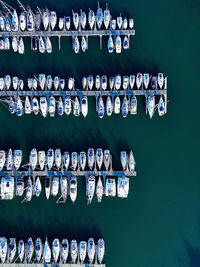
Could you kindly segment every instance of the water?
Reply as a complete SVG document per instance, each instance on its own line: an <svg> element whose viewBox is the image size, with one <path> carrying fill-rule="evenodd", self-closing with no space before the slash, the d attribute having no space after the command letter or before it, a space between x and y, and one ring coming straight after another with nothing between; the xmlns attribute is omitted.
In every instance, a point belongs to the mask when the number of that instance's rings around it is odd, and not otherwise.
<svg viewBox="0 0 200 267"><path fill-rule="evenodd" d="M200 256L200 207L199 155L200 142L199 113L199 84L197 79L199 72L199 51L200 43L199 30L200 26L199 17L200 5L199 1L159 1L155 0L131 1L116 0L107 2L112 13L117 16L120 12L128 17L134 16L136 23L136 36L131 38L131 49L119 55L109 55L104 42L104 49L99 51L99 38L89 38L89 51L76 55L72 52L70 39L63 38L61 44L62 50L58 51L57 39L53 40L53 55L34 53L26 46L26 54L22 56L9 52L0 52L0 67L1 75L10 74L25 78L37 73L43 73L68 77L73 75L80 84L82 75L95 74L113 75L118 73L125 74L144 72L155 74L161 71L168 75L168 96L170 101L168 105L168 114L160 119L156 114L151 121L145 113L143 97L138 98L138 115L122 119L120 115L99 120L95 111L95 102L91 98L89 102L89 115L84 119L64 116L44 119L40 116L24 116L20 118L9 114L7 109L1 105L0 124L1 149L22 148L27 159L30 148L46 149L59 147L63 150L76 151L86 150L90 147L110 148L113 155L115 168L119 168L119 154L121 149L128 150L133 149L137 164L137 177L131 180L128 200L104 199L102 204L97 204L95 199L90 206L86 205L84 179L78 179L78 198L74 205L69 202L57 206L54 199L46 200L44 194L38 199L34 198L31 202L20 205L20 200L16 198L10 202L1 202L0 223L0 235L13 236L26 239L30 236L44 238L48 236L51 241L55 237L83 240L93 236L96 240L102 236L106 243L105 261L109 267L158 267L199 266ZM37 5L56 10L60 16L70 14L71 10L96 8L96 1L67 1L39 0ZM35 7L36 2L26 1L31 7Z"/></svg>

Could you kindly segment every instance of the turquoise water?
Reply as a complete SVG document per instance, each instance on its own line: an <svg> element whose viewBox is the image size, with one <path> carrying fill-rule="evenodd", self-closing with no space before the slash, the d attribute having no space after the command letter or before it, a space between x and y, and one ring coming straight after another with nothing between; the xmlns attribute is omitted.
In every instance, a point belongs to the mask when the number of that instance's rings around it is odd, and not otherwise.
<svg viewBox="0 0 200 267"><path fill-rule="evenodd" d="M89 114L85 119L68 116L43 119L41 116L25 116L18 118L10 114L4 106L0 105L0 137L2 149L15 148L22 148L27 159L30 148L46 149L59 147L63 150L79 151L93 147L109 148L113 155L114 167L119 169L119 154L122 149L128 150L133 149L137 164L137 177L131 180L128 200L112 199L103 199L102 205L93 201L91 206L86 206L85 193L85 182L79 178L78 191L78 198L73 206L69 201L62 205L57 205L54 199L46 200L43 192L42 197L20 205L20 200L15 198L12 202L0 202L0 235L13 236L26 239L30 236L44 238L48 236L51 240L55 237L83 240L93 236L97 239L102 236L106 242L106 250L105 261L109 267L189 267L198 267L200 260L200 211L199 150L200 146L199 109L199 87L198 78L199 70L200 24L199 17L200 1L158 1L154 0L132 1L108 1L109 8L115 17L121 12L125 16L135 18L136 36L131 38L131 49L120 54L109 55L104 42L104 49L100 52L98 38L89 38L89 50L84 54L75 55L71 49L71 40L63 38L61 43L62 51L58 50L57 39L53 40L53 55L43 55L31 52L27 40L26 53L22 56L9 52L0 52L0 67L1 75L10 74L25 78L37 73L44 73L66 77L74 76L79 84L83 75L94 74L130 74L140 72L156 74L161 71L169 76L168 83L168 114L160 119L156 114L151 121L145 113L143 98L138 98L138 115L122 119L120 115L99 120L95 111L95 102L91 98L89 104ZM96 8L96 1L41 1L26 1L32 7L38 6L56 10L60 16L70 14L71 10Z"/></svg>

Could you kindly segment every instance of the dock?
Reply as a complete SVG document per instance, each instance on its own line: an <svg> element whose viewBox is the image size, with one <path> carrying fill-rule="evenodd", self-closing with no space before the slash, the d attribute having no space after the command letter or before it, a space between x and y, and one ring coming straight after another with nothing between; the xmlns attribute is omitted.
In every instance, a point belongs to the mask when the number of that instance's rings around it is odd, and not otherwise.
<svg viewBox="0 0 200 267"><path fill-rule="evenodd" d="M5 263L0 265L3 267L106 267L106 265L104 264L95 264L83 263L85 264L78 263L74 264L70 263L66 264L55 263L49 264L43 263L45 264L39 263Z"/></svg>

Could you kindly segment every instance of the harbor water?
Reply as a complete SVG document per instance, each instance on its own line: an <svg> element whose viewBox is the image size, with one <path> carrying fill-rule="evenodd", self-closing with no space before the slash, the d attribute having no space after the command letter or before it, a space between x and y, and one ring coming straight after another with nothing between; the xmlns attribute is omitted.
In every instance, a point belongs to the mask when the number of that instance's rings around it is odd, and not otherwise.
<svg viewBox="0 0 200 267"><path fill-rule="evenodd" d="M162 72L168 76L168 113L162 117L155 114L151 121L145 113L145 100L143 96L138 96L138 114L124 118L120 115L113 115L100 120L95 109L95 98L89 97L89 112L86 118L70 116L55 116L54 118L31 115L25 115L21 118L10 114L6 106L0 104L0 148L5 150L22 148L27 163L30 150L35 147L39 150L55 149L59 147L62 151L86 151L89 147L98 148L109 148L113 156L113 169L121 169L119 155L122 150L133 151L135 156L137 176L130 179L130 189L128 199L123 200L116 197L112 199L104 198L99 205L94 197L91 205L87 206L85 198L85 179L80 177L78 181L78 193L76 202L72 204L70 200L63 204L58 205L52 197L47 201L43 190L41 198L34 197L30 203L20 204L21 198L16 197L11 201L0 201L0 236L12 237L27 240L31 235L34 239L41 236L44 242L46 235L51 242L55 237L82 240L87 240L91 235L96 241L101 237L105 240L106 252L104 261L108 267L180 267L198 267L200 260L200 204L199 155L200 144L199 107L199 56L200 38L199 33L200 23L199 19L200 5L199 1L163 1L153 0L133 1L107 0L108 6L115 18L121 13L123 17L134 17L136 35L130 38L130 49L122 50L121 54L108 54L106 41L104 37L101 51L99 47L99 37L89 37L89 51L76 53L72 51L70 38L61 38L61 50L58 50L58 40L55 36L52 40L53 53L49 54L30 51L30 39L25 38L25 55L20 55L10 51L0 51L0 76L3 77L7 74L25 79L39 73L49 74L65 78L74 76L79 86L84 75L128 75L140 72L155 74ZM37 0L37 6L56 11L59 16L70 15L72 9L77 12L81 9L87 12L89 8L96 10L97 2L86 0L65 1ZM36 8L36 1L27 0L26 3L32 8ZM103 1L99 3L104 9L107 3ZM17 7L13 0L6 3Z"/></svg>

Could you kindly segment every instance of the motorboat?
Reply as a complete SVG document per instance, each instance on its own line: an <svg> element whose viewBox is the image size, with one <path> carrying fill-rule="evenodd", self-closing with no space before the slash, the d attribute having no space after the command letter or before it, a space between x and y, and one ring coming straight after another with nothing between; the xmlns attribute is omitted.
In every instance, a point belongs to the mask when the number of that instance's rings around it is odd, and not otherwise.
<svg viewBox="0 0 200 267"><path fill-rule="evenodd" d="M15 77L12 78L12 81L13 89L16 90L18 89L19 82L19 78L15 76Z"/></svg>
<svg viewBox="0 0 200 267"><path fill-rule="evenodd" d="M87 83L87 78L84 76L82 79L82 84L83 90L86 89Z"/></svg>
<svg viewBox="0 0 200 267"><path fill-rule="evenodd" d="M88 101L87 96L83 96L81 99L81 111L84 117L86 117L88 113Z"/></svg>
<svg viewBox="0 0 200 267"><path fill-rule="evenodd" d="M123 29L125 29L126 30L128 26L128 20L125 18L123 21L123 26L122 24Z"/></svg>
<svg viewBox="0 0 200 267"><path fill-rule="evenodd" d="M119 73L117 76L116 74L115 81L115 89L118 90L120 89L121 85L121 76Z"/></svg>
<svg viewBox="0 0 200 267"><path fill-rule="evenodd" d="M135 171L135 166L136 162L135 164L135 159L132 151L131 150L128 158L128 163L129 169L131 172Z"/></svg>
<svg viewBox="0 0 200 267"><path fill-rule="evenodd" d="M99 180L98 178L96 189L97 201L100 202L102 201L103 193L104 193L104 189L102 181L100 176L99 175Z"/></svg>
<svg viewBox="0 0 200 267"><path fill-rule="evenodd" d="M4 82L4 78L0 78L0 90L2 91L4 88L5 83Z"/></svg>
<svg viewBox="0 0 200 267"><path fill-rule="evenodd" d="M65 86L65 79L60 79L60 88L63 90Z"/></svg>
<svg viewBox="0 0 200 267"><path fill-rule="evenodd" d="M36 90L37 88L37 81L34 77L32 81L33 87L33 89Z"/></svg>
<svg viewBox="0 0 200 267"><path fill-rule="evenodd" d="M68 80L68 89L71 90L74 88L74 78L70 77Z"/></svg>
<svg viewBox="0 0 200 267"><path fill-rule="evenodd" d="M37 177L34 185L35 188L34 189L36 197L39 197L42 189L41 182L39 177Z"/></svg>
<svg viewBox="0 0 200 267"><path fill-rule="evenodd" d="M6 163L6 169L8 170L12 170L13 168L13 156L12 149L9 149L7 154ZM4 153L1 153L0 151L0 158L1 166L5 164L4 159ZM2 166L0 169L2 170Z"/></svg>
<svg viewBox="0 0 200 267"><path fill-rule="evenodd" d="M149 85L150 78L148 73L145 73L143 76L143 81L145 89L148 89L148 85Z"/></svg>
<svg viewBox="0 0 200 267"><path fill-rule="evenodd" d="M78 97L75 97L75 99L73 105L73 115L76 116L80 116L80 103Z"/></svg>
<svg viewBox="0 0 200 267"><path fill-rule="evenodd" d="M14 114L16 110L15 107L15 103L12 97L10 95L9 102L9 112L12 114Z"/></svg>
<svg viewBox="0 0 200 267"><path fill-rule="evenodd" d="M26 27L26 16L24 12L20 14L19 19L19 24L21 31L25 31Z"/></svg>
<svg viewBox="0 0 200 267"><path fill-rule="evenodd" d="M4 264L6 260L7 256L8 247L7 240L5 237L0 237L0 257L2 264Z"/></svg>
<svg viewBox="0 0 200 267"><path fill-rule="evenodd" d="M51 11L50 14L50 25L52 30L54 30L57 22L57 15L55 11Z"/></svg>
<svg viewBox="0 0 200 267"><path fill-rule="evenodd" d="M121 16L117 17L117 25L120 30L122 27L123 20L121 14L119 15Z"/></svg>
<svg viewBox="0 0 200 267"><path fill-rule="evenodd" d="M88 86L91 91L92 89L94 84L94 80L92 75L89 75L87 79Z"/></svg>
<svg viewBox="0 0 200 267"><path fill-rule="evenodd" d="M33 193L33 184L31 178L32 177L28 177L27 183L26 186L26 200L27 202L31 201Z"/></svg>
<svg viewBox="0 0 200 267"><path fill-rule="evenodd" d="M143 77L141 73L138 73L136 77L136 85L139 90L142 84L143 78Z"/></svg>
<svg viewBox="0 0 200 267"><path fill-rule="evenodd" d="M29 158L29 163L32 170L36 170L35 169L37 165L37 149L35 148L33 148L30 153Z"/></svg>
<svg viewBox="0 0 200 267"><path fill-rule="evenodd" d="M14 150L13 161L14 162L14 166L15 170L18 170L21 164L22 160L22 150Z"/></svg>
<svg viewBox="0 0 200 267"><path fill-rule="evenodd" d="M158 84L161 90L163 88L164 82L164 77L163 73L158 73Z"/></svg>
<svg viewBox="0 0 200 267"><path fill-rule="evenodd" d="M99 170L101 170L102 165L103 161L103 150L101 148L97 148L96 153L96 162Z"/></svg>
<svg viewBox="0 0 200 267"><path fill-rule="evenodd" d="M80 168L83 172L85 169L87 159L86 154L83 150L81 153L80 151L79 160Z"/></svg>
<svg viewBox="0 0 200 267"><path fill-rule="evenodd" d="M12 39L12 47L14 52L17 52L18 50L18 41L16 37L14 36Z"/></svg>
<svg viewBox="0 0 200 267"><path fill-rule="evenodd" d="M131 97L130 104L130 114L137 114L137 99L134 95Z"/></svg>
<svg viewBox="0 0 200 267"><path fill-rule="evenodd" d="M81 264L83 264L85 260L87 251L87 243L85 241L81 241L79 244L79 257Z"/></svg>
<svg viewBox="0 0 200 267"><path fill-rule="evenodd" d="M94 166L95 157L94 150L93 148L89 148L88 151L87 156L88 166L90 170L92 170Z"/></svg>
<svg viewBox="0 0 200 267"><path fill-rule="evenodd" d="M105 111L104 104L102 96L99 97L98 106L98 114L99 118L103 118L104 114L104 109Z"/></svg>
<svg viewBox="0 0 200 267"><path fill-rule="evenodd" d="M8 38L6 37L4 40L4 50L9 50L10 48L10 42Z"/></svg>
<svg viewBox="0 0 200 267"><path fill-rule="evenodd" d="M50 263L51 263L51 251L48 241L48 239L46 238L43 250L43 257L44 263L47 263L45 264Z"/></svg>
<svg viewBox="0 0 200 267"><path fill-rule="evenodd" d="M103 12L98 3L98 10L97 8L96 18L97 28L100 29L102 25L103 21Z"/></svg>
<svg viewBox="0 0 200 267"><path fill-rule="evenodd" d="M64 105L65 114L68 115L71 113L72 106L71 101L71 97L70 96L66 96L65 98Z"/></svg>
<svg viewBox="0 0 200 267"><path fill-rule="evenodd" d="M111 197L115 197L116 195L116 183L115 179L111 178L107 178L106 180L105 191L105 195L111 198Z"/></svg>
<svg viewBox="0 0 200 267"><path fill-rule="evenodd" d="M81 26L83 30L85 29L87 20L86 13L81 10L80 21Z"/></svg>
<svg viewBox="0 0 200 267"><path fill-rule="evenodd" d="M43 246L42 242L40 238L37 238L35 242L35 250L36 262L39 263L41 262L43 251Z"/></svg>
<svg viewBox="0 0 200 267"><path fill-rule="evenodd" d="M103 239L102 238L98 240L97 245L97 257L100 264L102 264L104 258L105 250L105 243Z"/></svg>
<svg viewBox="0 0 200 267"><path fill-rule="evenodd" d="M43 97L40 97L40 107L41 113L44 118L47 116L47 111L48 107L47 102L47 98L45 96L41 96Z"/></svg>
<svg viewBox="0 0 200 267"><path fill-rule="evenodd" d="M61 151L58 147L55 151L55 165L57 169L60 169L62 161L62 158Z"/></svg>
<svg viewBox="0 0 200 267"><path fill-rule="evenodd" d="M51 75L48 75L46 79L47 89L50 90L52 86L53 82L52 77Z"/></svg>
<svg viewBox="0 0 200 267"><path fill-rule="evenodd" d="M129 102L126 95L125 94L123 101L122 102L122 106L121 111L122 109L122 115L123 117L127 117L128 113L128 109L129 107L128 102Z"/></svg>
<svg viewBox="0 0 200 267"><path fill-rule="evenodd" d="M78 13L74 13L73 11L73 23L76 30L78 29L79 23L79 14Z"/></svg>
<svg viewBox="0 0 200 267"><path fill-rule="evenodd" d="M9 15L7 14L5 18L5 27L6 31L10 32L11 30L11 20Z"/></svg>
<svg viewBox="0 0 200 267"><path fill-rule="evenodd" d="M118 34L115 40L115 43L116 53L121 53L122 43L121 38Z"/></svg>
<svg viewBox="0 0 200 267"><path fill-rule="evenodd" d="M155 108L155 96L153 95L149 95L147 99L147 109L149 113L150 118L152 118L154 114Z"/></svg>
<svg viewBox="0 0 200 267"><path fill-rule="evenodd" d="M60 254L61 263L65 264L67 262L69 251L69 244L67 239L63 239L61 243Z"/></svg>
<svg viewBox="0 0 200 267"><path fill-rule="evenodd" d="M77 177L71 177L70 182L70 198L73 203L75 202L77 195Z"/></svg>
<svg viewBox="0 0 200 267"><path fill-rule="evenodd" d="M114 112L115 114L119 114L121 110L121 101L119 96L117 96L115 97L114 106Z"/></svg>
<svg viewBox="0 0 200 267"><path fill-rule="evenodd" d="M51 194L55 197L57 196L59 189L59 177L58 176L54 176L52 182L51 190Z"/></svg>
<svg viewBox="0 0 200 267"><path fill-rule="evenodd" d="M24 43L22 37L20 37L18 45L18 53L20 54L24 54Z"/></svg>
<svg viewBox="0 0 200 267"><path fill-rule="evenodd" d="M35 115L37 115L39 111L39 103L36 97L33 97L32 102L32 109Z"/></svg>
<svg viewBox="0 0 200 267"><path fill-rule="evenodd" d="M131 18L129 20L129 28L132 29L133 29L134 25L134 20L135 19Z"/></svg>
<svg viewBox="0 0 200 267"><path fill-rule="evenodd" d="M89 238L87 248L88 257L89 259L89 263L92 264L94 260L95 252L95 243L93 238Z"/></svg>
<svg viewBox="0 0 200 267"><path fill-rule="evenodd" d="M21 98L18 96L16 102L16 115L18 116L22 116L23 114L23 106Z"/></svg>
<svg viewBox="0 0 200 267"><path fill-rule="evenodd" d="M0 30L3 31L5 30L5 21L4 17L0 12Z"/></svg>
<svg viewBox="0 0 200 267"><path fill-rule="evenodd" d="M40 10L36 11L35 15L34 13L34 17L35 27L38 32L39 31L41 26L42 19L42 15L41 12L38 11Z"/></svg>
<svg viewBox="0 0 200 267"><path fill-rule="evenodd" d="M8 262L11 263L13 262L16 254L17 248L16 242L16 238L10 238L10 241L8 245L8 252L7 259L8 257Z"/></svg>
<svg viewBox="0 0 200 267"><path fill-rule="evenodd" d="M47 30L48 26L49 26L50 18L48 9L44 10L46 11L43 11L42 17L43 27L44 25L44 30Z"/></svg>
<svg viewBox="0 0 200 267"><path fill-rule="evenodd" d="M68 170L69 165L70 161L70 156L69 152L64 152L63 159L63 165L66 171L67 170Z"/></svg>
<svg viewBox="0 0 200 267"><path fill-rule="evenodd" d="M54 262L57 263L59 257L60 251L60 242L58 238L57 238L53 240L52 245L52 251Z"/></svg>
<svg viewBox="0 0 200 267"><path fill-rule="evenodd" d="M14 196L14 177L2 177L1 182L1 199L4 200L12 200Z"/></svg>
<svg viewBox="0 0 200 267"><path fill-rule="evenodd" d="M73 171L75 171L77 167L78 161L78 156L77 152L72 152L71 157L71 167Z"/></svg>
<svg viewBox="0 0 200 267"><path fill-rule="evenodd" d="M58 22L59 30L63 30L64 28L64 18L59 18L59 24Z"/></svg>
<svg viewBox="0 0 200 267"><path fill-rule="evenodd" d="M126 36L124 36L123 43L123 49L125 49L125 50L129 48L129 38Z"/></svg>
<svg viewBox="0 0 200 267"><path fill-rule="evenodd" d="M50 117L54 117L55 116L56 106L56 102L54 96L50 96L49 100L48 111L49 111Z"/></svg>
<svg viewBox="0 0 200 267"><path fill-rule="evenodd" d="M111 116L113 111L113 104L110 96L107 96L106 105L106 110L107 116Z"/></svg>
<svg viewBox="0 0 200 267"><path fill-rule="evenodd" d="M127 76L123 76L123 89L126 90L128 89L129 83L129 77Z"/></svg>
<svg viewBox="0 0 200 267"><path fill-rule="evenodd" d="M25 252L25 248L24 241L23 240L19 240L18 245L18 255L20 263L22 263L24 259Z"/></svg>
<svg viewBox="0 0 200 267"><path fill-rule="evenodd" d="M22 197L21 196L23 195L25 187L24 182L24 177L17 177L16 182L16 194L15 192L16 196Z"/></svg>
<svg viewBox="0 0 200 267"><path fill-rule="evenodd" d="M108 39L108 52L111 53L114 51L114 43L112 35L110 35Z"/></svg>
<svg viewBox="0 0 200 267"><path fill-rule="evenodd" d="M34 251L34 246L32 238L30 237L27 242L25 249L26 259L29 264L32 260L33 255Z"/></svg>
<svg viewBox="0 0 200 267"><path fill-rule="evenodd" d="M88 203L89 205L92 201L94 195L95 189L95 176L89 176L87 179L86 193L88 201Z"/></svg>
<svg viewBox="0 0 200 267"><path fill-rule="evenodd" d="M52 46L51 41L48 35L47 37L46 35L45 40L45 48L44 52L46 49L47 53L52 53ZM43 52L43 49L42 50Z"/></svg>
<svg viewBox="0 0 200 267"><path fill-rule="evenodd" d="M12 15L11 26L11 30L15 32L18 31L19 27L19 19L16 11L14 8Z"/></svg>
<svg viewBox="0 0 200 267"><path fill-rule="evenodd" d="M39 51L40 53L44 53L45 51L45 44L44 39L41 35L39 38Z"/></svg>
<svg viewBox="0 0 200 267"><path fill-rule="evenodd" d="M78 253L78 248L77 241L76 240L72 240L70 244L70 253L73 265L74 264L75 264L77 259Z"/></svg>
<svg viewBox="0 0 200 267"><path fill-rule="evenodd" d="M107 89L107 76L106 75L102 75L101 82L101 86L104 91Z"/></svg>
<svg viewBox="0 0 200 267"><path fill-rule="evenodd" d="M55 75L53 83L55 88L55 90L57 90L59 86L59 78L60 77L56 76Z"/></svg>
<svg viewBox="0 0 200 267"><path fill-rule="evenodd" d="M63 199L64 202L66 202L68 192L67 188L68 190L68 181L66 176L62 176L60 179L60 183L61 195Z"/></svg>
<svg viewBox="0 0 200 267"><path fill-rule="evenodd" d="M33 79L31 78L29 78L27 79L28 87L31 91L33 88Z"/></svg>
<svg viewBox="0 0 200 267"><path fill-rule="evenodd" d="M6 154L4 150L1 150L0 153L0 170L1 172L4 167L6 160Z"/></svg>
<svg viewBox="0 0 200 267"><path fill-rule="evenodd" d="M163 116L166 112L166 107L162 96L161 96L158 103L158 112L159 116Z"/></svg>
<svg viewBox="0 0 200 267"><path fill-rule="evenodd" d="M45 192L47 200L49 199L51 192L51 178L50 177L46 177L45 182Z"/></svg>
<svg viewBox="0 0 200 267"><path fill-rule="evenodd" d="M123 171L125 171L127 169L128 163L128 159L127 152L125 151L121 151L120 155L120 159Z"/></svg>
<svg viewBox="0 0 200 267"><path fill-rule="evenodd" d="M101 86L101 79L99 75L97 75L95 79L95 86L97 90L99 90Z"/></svg>
<svg viewBox="0 0 200 267"><path fill-rule="evenodd" d="M109 84L111 91L114 87L115 79L114 77L110 77L109 80Z"/></svg>
<svg viewBox="0 0 200 267"><path fill-rule="evenodd" d="M109 167L111 163L111 159L110 150L104 150L104 153L103 160L106 171L108 171Z"/></svg>
<svg viewBox="0 0 200 267"><path fill-rule="evenodd" d="M70 16L66 16L68 17L65 17L65 25L67 30L70 30L71 20Z"/></svg>
<svg viewBox="0 0 200 267"><path fill-rule="evenodd" d="M35 24L34 23L34 16L31 10L29 8L27 15L27 23L26 21L27 26L27 30L29 31L33 31L34 29Z"/></svg>
<svg viewBox="0 0 200 267"><path fill-rule="evenodd" d="M57 110L59 116L60 114L60 116L63 115L64 111L64 106L62 97L60 96L59 98Z"/></svg>
<svg viewBox="0 0 200 267"><path fill-rule="evenodd" d="M53 166L54 162L54 150L53 149L49 149L47 152L47 162L48 170L51 170Z"/></svg>
<svg viewBox="0 0 200 267"><path fill-rule="evenodd" d="M151 86L153 90L154 88L154 91L157 87L157 79L154 75L151 80Z"/></svg>
<svg viewBox="0 0 200 267"><path fill-rule="evenodd" d="M112 30L116 30L116 28L117 24L116 19L112 19L111 22L111 28Z"/></svg>
<svg viewBox="0 0 200 267"><path fill-rule="evenodd" d="M4 80L6 89L9 90L9 89L11 85L11 79L10 75L6 75Z"/></svg>
<svg viewBox="0 0 200 267"><path fill-rule="evenodd" d="M46 81L46 79L45 74L39 74L39 84L41 88L41 90L44 90L45 85Z"/></svg>
<svg viewBox="0 0 200 267"><path fill-rule="evenodd" d="M107 7L106 5L106 10L104 10L104 24L106 29L108 29L110 22L111 18L110 11Z"/></svg>
<svg viewBox="0 0 200 267"><path fill-rule="evenodd" d="M129 82L131 90L132 89L133 89L135 82L135 75L130 75Z"/></svg>
<svg viewBox="0 0 200 267"><path fill-rule="evenodd" d="M93 10L89 9L88 20L89 25L91 30L94 28L95 20L95 14Z"/></svg>
<svg viewBox="0 0 200 267"><path fill-rule="evenodd" d="M81 48L83 52L85 52L87 48L87 42L85 36L82 36L81 41Z"/></svg>
<svg viewBox="0 0 200 267"><path fill-rule="evenodd" d="M25 114L31 114L32 108L30 100L28 96L27 97L26 95L24 108Z"/></svg>

